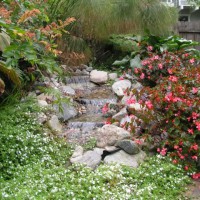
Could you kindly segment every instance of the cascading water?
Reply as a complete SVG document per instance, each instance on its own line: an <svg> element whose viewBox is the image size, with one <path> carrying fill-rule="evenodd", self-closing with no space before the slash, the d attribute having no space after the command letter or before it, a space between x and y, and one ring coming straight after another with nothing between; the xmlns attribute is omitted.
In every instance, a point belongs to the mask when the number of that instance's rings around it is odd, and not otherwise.
<svg viewBox="0 0 200 200"><path fill-rule="evenodd" d="M67 78L67 85L71 86L74 90L82 93L81 97L75 100L80 106L84 106L86 110L85 114L80 115L76 118L72 119L66 124L65 129L63 136L64 137L66 137L69 142L72 142L82 144L88 141L92 136L93 133L94 135L94 130L99 127L101 127L105 124L105 120L107 120L101 115L103 115L101 111L103 106L107 103L116 103L117 99L116 98L113 94L111 90L108 86L103 86L95 85L94 83L90 82L89 76L72 76L74 77Z"/></svg>

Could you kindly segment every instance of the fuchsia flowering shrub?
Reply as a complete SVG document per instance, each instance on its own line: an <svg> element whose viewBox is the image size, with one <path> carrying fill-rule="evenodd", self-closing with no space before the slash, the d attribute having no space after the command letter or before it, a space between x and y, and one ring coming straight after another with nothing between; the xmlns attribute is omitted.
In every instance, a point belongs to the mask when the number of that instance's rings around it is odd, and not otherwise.
<svg viewBox="0 0 200 200"><path fill-rule="evenodd" d="M133 95L137 98L129 99L125 102L129 105L133 104L138 106L142 109L137 110L129 108L129 120L120 126L128 130L133 134L136 141L143 141L143 140L155 142L156 139L157 152L163 156L168 155L171 157L174 164L183 164L185 171L192 171L196 166L200 159L200 65L197 64L197 60L192 57L192 54L186 53L183 50L178 52L164 52L158 55L154 53L149 52L148 57L142 60L142 68L134 68L133 73L143 85L147 85L139 92L134 90L126 92L128 96ZM143 130L138 136L137 131L141 126ZM148 50L153 50L149 46Z"/></svg>
<svg viewBox="0 0 200 200"><path fill-rule="evenodd" d="M138 77L140 81L146 85L153 86L160 82L160 81L163 77L170 76L170 80L174 82L177 82L177 78L172 72L174 67L182 67L190 65L195 65L197 61L193 58L191 53L185 53L184 51L170 52L166 51L161 54L156 54L155 52L149 51L148 52L148 56L141 62L142 66L141 68L134 68L134 74ZM147 48L148 50L152 50L152 48L148 47Z"/></svg>
<svg viewBox="0 0 200 200"><path fill-rule="evenodd" d="M169 152L169 154L173 159L173 163L177 163L181 162L186 164L185 169L188 170L196 163L199 158L200 150L199 146L200 140L200 66L177 66L172 68L171 75L163 78L158 85L152 88L146 88L146 91L149 95L150 100L153 105L154 109L153 113L154 117L157 121L157 131L161 134L166 132L168 136L167 139L160 144L163 148L158 148L159 153L164 156Z"/></svg>

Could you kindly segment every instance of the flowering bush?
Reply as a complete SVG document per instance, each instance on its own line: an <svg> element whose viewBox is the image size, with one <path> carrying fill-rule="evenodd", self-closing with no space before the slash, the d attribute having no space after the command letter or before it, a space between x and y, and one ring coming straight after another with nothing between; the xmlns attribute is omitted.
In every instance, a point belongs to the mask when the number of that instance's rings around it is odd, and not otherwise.
<svg viewBox="0 0 200 200"><path fill-rule="evenodd" d="M185 47L190 46L191 42L184 40L178 41L178 38L172 37L161 41L154 37L150 37L142 40L139 44L141 48L139 52L133 52L133 58L125 58L121 61L116 61L115 65L126 65L130 63L128 71L133 73L133 74L137 79L144 86L142 90L138 91L135 89L131 91L126 91L125 95L129 96L126 103L129 116L127 116L121 126L134 134L134 138L137 143L141 144L147 139L153 143L153 147L158 147L157 151L164 156L168 154L173 158L173 164L181 163L185 165L185 170L190 170L197 165L200 159L199 153L200 137L200 68L198 58L199 53L184 49Z"/></svg>
<svg viewBox="0 0 200 200"><path fill-rule="evenodd" d="M174 65L166 71L169 72L168 76L160 78L159 83L154 88L146 87L136 96L138 97L137 101L143 109L138 112L135 111L130 113L144 121L142 122L150 125L146 129L146 133L141 136L147 138L152 138L154 142L158 138L158 152L164 156L168 153L173 159L173 164L181 163L185 165L185 170L191 170L196 164L199 159L199 155L200 151L199 147L200 143L200 81L200 66L192 66L194 59L188 59L188 64ZM134 133L136 129L131 120L131 122L125 124L125 127L131 129ZM154 72L161 73L163 72L157 72L159 69ZM144 98L144 94L146 94L146 98ZM136 93L134 90L132 93Z"/></svg>
<svg viewBox="0 0 200 200"><path fill-rule="evenodd" d="M151 86L155 86L158 82L159 83L162 78L163 77L170 76L170 81L177 82L177 77L173 75L173 71L175 67L182 67L191 65L195 65L197 61L194 59L192 54L191 53L187 53L183 51L171 52L166 51L161 54L157 54L152 52L153 47L149 46L148 47L148 57L142 60L141 64L143 65L139 68L134 68L134 74L138 76L140 81L144 84Z"/></svg>
<svg viewBox="0 0 200 200"><path fill-rule="evenodd" d="M164 156L169 150L169 155L174 158L173 163L182 162L186 163L185 169L188 170L199 158L200 148L199 150L200 124L200 70L200 66L195 67L185 66L187 67L179 66L173 68L170 76L163 78L160 84L158 84L155 88L147 89L151 101L154 107L154 114L157 119L157 129L160 133L165 133L169 136L166 141L164 141L163 145L164 149L158 150Z"/></svg>

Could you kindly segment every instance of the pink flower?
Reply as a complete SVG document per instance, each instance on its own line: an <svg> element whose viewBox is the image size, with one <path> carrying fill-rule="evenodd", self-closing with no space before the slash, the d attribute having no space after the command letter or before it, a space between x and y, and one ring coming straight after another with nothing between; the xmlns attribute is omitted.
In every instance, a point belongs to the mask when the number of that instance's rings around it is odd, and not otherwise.
<svg viewBox="0 0 200 200"><path fill-rule="evenodd" d="M193 144L190 148L190 150L194 150L197 151L198 149L198 145L197 144Z"/></svg>
<svg viewBox="0 0 200 200"><path fill-rule="evenodd" d="M173 74L172 70L170 69L167 70L169 74Z"/></svg>
<svg viewBox="0 0 200 200"><path fill-rule="evenodd" d="M174 149L178 149L179 147L180 146L176 145L175 144Z"/></svg>
<svg viewBox="0 0 200 200"><path fill-rule="evenodd" d="M152 46L148 46L147 49L148 51L152 51L153 49L153 47Z"/></svg>
<svg viewBox="0 0 200 200"><path fill-rule="evenodd" d="M142 140L138 139L136 140L134 140L136 144L142 145L141 144L144 142Z"/></svg>
<svg viewBox="0 0 200 200"><path fill-rule="evenodd" d="M197 130L199 130L200 132L200 121L196 121L195 123Z"/></svg>
<svg viewBox="0 0 200 200"><path fill-rule="evenodd" d="M157 150L157 152L158 152L163 156L165 156L167 152L167 148L162 148L161 151L159 147Z"/></svg>
<svg viewBox="0 0 200 200"><path fill-rule="evenodd" d="M171 91L170 93L169 93L165 96L165 100L169 102L173 100L173 95Z"/></svg>
<svg viewBox="0 0 200 200"><path fill-rule="evenodd" d="M140 79L144 79L145 78L145 74L143 72L140 76Z"/></svg>
<svg viewBox="0 0 200 200"><path fill-rule="evenodd" d="M112 122L108 120L104 123L107 125L110 125L111 123Z"/></svg>
<svg viewBox="0 0 200 200"><path fill-rule="evenodd" d="M189 132L192 136L194 133L193 129L188 129L188 134Z"/></svg>
<svg viewBox="0 0 200 200"><path fill-rule="evenodd" d="M132 98L128 99L127 98L126 102L128 105L132 104L136 102L136 100Z"/></svg>
<svg viewBox="0 0 200 200"><path fill-rule="evenodd" d="M144 66L149 64L149 61L147 60L143 60L142 63L143 67Z"/></svg>
<svg viewBox="0 0 200 200"><path fill-rule="evenodd" d="M179 163L178 162L178 160L173 160L172 162L175 164Z"/></svg>
<svg viewBox="0 0 200 200"><path fill-rule="evenodd" d="M130 117L130 119L134 119L135 117L136 116L132 114L128 117Z"/></svg>
<svg viewBox="0 0 200 200"><path fill-rule="evenodd" d="M157 55L153 57L153 60L158 60L159 58L159 56Z"/></svg>
<svg viewBox="0 0 200 200"><path fill-rule="evenodd" d="M151 101L146 101L145 104L150 110L153 109L153 103L152 105Z"/></svg>
<svg viewBox="0 0 200 200"><path fill-rule="evenodd" d="M192 90L193 95L194 94L198 92L198 88L193 87Z"/></svg>
<svg viewBox="0 0 200 200"><path fill-rule="evenodd" d="M120 80L124 80L124 77L121 76L119 79Z"/></svg>
<svg viewBox="0 0 200 200"><path fill-rule="evenodd" d="M193 58L188 61L192 64L195 62L195 59Z"/></svg>
<svg viewBox="0 0 200 200"><path fill-rule="evenodd" d="M184 168L187 172L189 168L190 167L186 166Z"/></svg>
<svg viewBox="0 0 200 200"><path fill-rule="evenodd" d="M184 160L185 157L182 155L180 157L181 160Z"/></svg>
<svg viewBox="0 0 200 200"><path fill-rule="evenodd" d="M108 109L108 104L105 104L102 109L102 113L105 114L108 112L109 108Z"/></svg>
<svg viewBox="0 0 200 200"><path fill-rule="evenodd" d="M135 75L136 74L140 73L139 72L137 68L134 68Z"/></svg>
<svg viewBox="0 0 200 200"><path fill-rule="evenodd" d="M198 159L199 158L195 155L191 157L192 159L197 161Z"/></svg>
<svg viewBox="0 0 200 200"><path fill-rule="evenodd" d="M194 112L193 111L192 116L193 120L197 119L199 116L199 114Z"/></svg>
<svg viewBox="0 0 200 200"><path fill-rule="evenodd" d="M150 65L147 67L151 70L154 68L152 67L154 66Z"/></svg>
<svg viewBox="0 0 200 200"><path fill-rule="evenodd" d="M169 80L173 82L177 82L178 80L179 79L175 76L171 76L170 74L169 79Z"/></svg>
<svg viewBox="0 0 200 200"><path fill-rule="evenodd" d="M200 177L200 173L196 173L192 175L192 178L195 179L199 179Z"/></svg>
<svg viewBox="0 0 200 200"><path fill-rule="evenodd" d="M159 70L160 69L164 68L163 67L163 66L160 62L158 65Z"/></svg>

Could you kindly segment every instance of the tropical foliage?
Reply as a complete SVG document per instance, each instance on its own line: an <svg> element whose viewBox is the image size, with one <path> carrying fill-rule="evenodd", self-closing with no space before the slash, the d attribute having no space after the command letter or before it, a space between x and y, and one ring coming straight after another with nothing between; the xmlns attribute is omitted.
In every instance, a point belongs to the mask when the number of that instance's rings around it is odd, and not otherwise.
<svg viewBox="0 0 200 200"><path fill-rule="evenodd" d="M74 18L70 18L63 21L59 21L58 23L53 22L48 25L49 21L48 16L46 12L44 3L37 1L14 1L10 2L5 0L5 3L1 3L0 11L0 48L1 54L0 59L1 83L5 82L6 91L12 82L16 86L21 87L26 81L32 82L43 74L43 72L52 73L53 71L61 74L62 72L58 64L55 60L56 56L60 53L56 48L55 41L57 37L60 37L66 26L67 26L75 20Z"/></svg>

